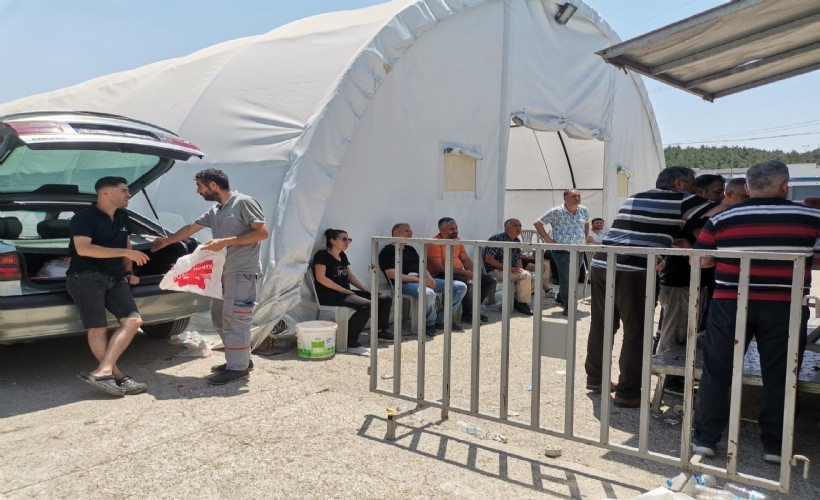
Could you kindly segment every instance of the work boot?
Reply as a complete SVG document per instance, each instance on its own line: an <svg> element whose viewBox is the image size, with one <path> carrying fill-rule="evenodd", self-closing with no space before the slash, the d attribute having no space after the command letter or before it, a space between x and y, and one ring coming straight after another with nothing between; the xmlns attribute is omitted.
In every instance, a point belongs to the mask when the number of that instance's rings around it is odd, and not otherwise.
<svg viewBox="0 0 820 500"><path fill-rule="evenodd" d="M211 372L214 373L219 373L223 372L227 370L227 363L224 363L219 365L215 365L211 367ZM249 361L247 370L249 371L253 371L254 367L252 359Z"/></svg>
<svg viewBox="0 0 820 500"><path fill-rule="evenodd" d="M228 369L226 370L207 377L208 383L211 385L222 385L234 381L249 378L249 370L232 370Z"/></svg>

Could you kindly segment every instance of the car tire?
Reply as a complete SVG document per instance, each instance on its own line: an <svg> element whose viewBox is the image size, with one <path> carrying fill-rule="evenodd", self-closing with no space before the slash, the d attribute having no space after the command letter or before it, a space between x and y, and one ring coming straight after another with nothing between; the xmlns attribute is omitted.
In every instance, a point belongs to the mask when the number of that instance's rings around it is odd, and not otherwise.
<svg viewBox="0 0 820 500"><path fill-rule="evenodd" d="M149 325L143 325L141 328L144 334L152 338L159 339L166 339L174 335L176 335L185 331L190 321L190 317L187 317L169 322Z"/></svg>

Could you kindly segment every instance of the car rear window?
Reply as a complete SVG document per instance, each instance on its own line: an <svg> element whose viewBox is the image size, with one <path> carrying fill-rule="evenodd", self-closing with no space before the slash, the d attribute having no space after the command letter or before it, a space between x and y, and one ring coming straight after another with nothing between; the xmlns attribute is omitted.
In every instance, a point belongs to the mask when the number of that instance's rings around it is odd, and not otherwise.
<svg viewBox="0 0 820 500"><path fill-rule="evenodd" d="M95 194L94 185L99 178L106 176L115 176L124 177L129 184L143 176L158 164L160 160L159 156L109 151L81 150L34 150L24 147L14 149L0 169L0 191L7 193L20 193L49 192L47 186L67 186L74 194Z"/></svg>

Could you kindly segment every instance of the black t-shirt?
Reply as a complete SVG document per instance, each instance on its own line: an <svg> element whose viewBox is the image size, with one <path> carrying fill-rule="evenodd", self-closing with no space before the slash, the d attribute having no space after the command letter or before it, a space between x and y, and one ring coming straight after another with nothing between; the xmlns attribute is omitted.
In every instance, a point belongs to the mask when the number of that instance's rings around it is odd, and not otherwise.
<svg viewBox="0 0 820 500"><path fill-rule="evenodd" d="M347 289L351 289L348 275L348 270L350 263L345 253L340 253L340 260L338 260L326 250L320 250L315 255L313 260L314 266L320 264L325 266L325 276L336 284ZM321 302L329 296L341 293L326 287L316 280L316 292Z"/></svg>
<svg viewBox="0 0 820 500"><path fill-rule="evenodd" d="M117 209L112 220L108 215L94 206L75 214L70 223L69 233L70 239L69 249L71 257L68 273L85 272L95 271L124 278L125 272L124 257L102 258L84 257L77 254L73 239L76 236L85 236L91 238L91 244L111 248L127 248L127 244L131 230L131 223L127 211L123 209Z"/></svg>
<svg viewBox="0 0 820 500"><path fill-rule="evenodd" d="M690 268L688 256L671 256L666 256L664 268L659 273L659 281L660 285L672 287L689 287L690 283Z"/></svg>
<svg viewBox="0 0 820 500"><path fill-rule="evenodd" d="M410 273L419 273L419 267L420 259L418 253L412 246L405 245L402 254L402 273L406 275ZM382 271L395 268L395 244L389 244L382 249L379 254L379 265Z"/></svg>

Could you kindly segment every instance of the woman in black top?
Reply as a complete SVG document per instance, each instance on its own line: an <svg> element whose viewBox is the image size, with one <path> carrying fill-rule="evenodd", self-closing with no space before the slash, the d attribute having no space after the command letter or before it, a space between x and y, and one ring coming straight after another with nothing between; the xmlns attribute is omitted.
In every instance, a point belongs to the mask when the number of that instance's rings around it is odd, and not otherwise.
<svg viewBox="0 0 820 500"><path fill-rule="evenodd" d="M347 347L350 352L356 354L366 354L370 352L358 342L359 335L370 317L371 293L355 276L351 270L349 260L344 252L352 240L345 231L338 229L327 229L325 233L326 241L326 249L317 252L313 260L315 283L319 303L323 305L348 307L356 310L348 321L348 336ZM378 293L378 340L392 342L393 336L387 331L392 300L390 295ZM351 289L351 284L358 288L358 290Z"/></svg>

